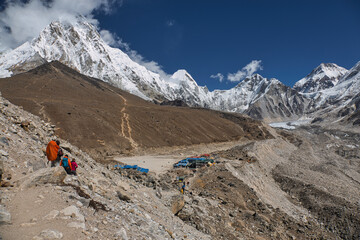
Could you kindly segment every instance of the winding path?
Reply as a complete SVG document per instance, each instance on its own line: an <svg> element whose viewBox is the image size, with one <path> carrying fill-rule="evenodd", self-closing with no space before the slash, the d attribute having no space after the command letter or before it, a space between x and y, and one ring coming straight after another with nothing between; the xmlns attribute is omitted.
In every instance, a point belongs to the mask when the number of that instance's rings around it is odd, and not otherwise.
<svg viewBox="0 0 360 240"><path fill-rule="evenodd" d="M135 149L139 146L138 145L133 139L131 133L132 133L132 129L130 125L129 116L129 114L125 112L127 104L127 100L122 96L118 93L115 93L120 97L121 97L124 102L124 105L122 109L121 108L121 113L123 114L121 126L121 130L122 136L124 136L130 143L132 148ZM127 129L127 135L126 132L126 127Z"/></svg>
<svg viewBox="0 0 360 240"><path fill-rule="evenodd" d="M122 113L121 124L121 134L118 135L125 137L123 138L125 138L129 141L132 148L134 149L138 148L138 144L136 143L132 137L132 129L130 125L129 116L129 115L130 114L126 113L127 101L122 95L109 88L106 86L105 85L106 89L107 89L115 94L121 98L124 103L124 105L120 112Z"/></svg>

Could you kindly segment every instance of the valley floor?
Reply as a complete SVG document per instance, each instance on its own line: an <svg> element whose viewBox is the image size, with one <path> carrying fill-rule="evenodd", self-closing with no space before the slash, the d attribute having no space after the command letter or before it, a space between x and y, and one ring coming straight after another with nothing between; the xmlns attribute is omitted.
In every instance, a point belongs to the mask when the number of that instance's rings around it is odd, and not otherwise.
<svg viewBox="0 0 360 240"><path fill-rule="evenodd" d="M201 154L210 153L216 151L226 150L241 144L250 141L245 139L241 141L227 142L218 143L200 144L188 146L165 147L161 148L148 149L141 154L143 155L129 156L123 156L119 155L110 157L110 160L125 164L133 165L137 165L141 167L149 169L152 173L160 174L165 173L173 168L173 164L185 158Z"/></svg>

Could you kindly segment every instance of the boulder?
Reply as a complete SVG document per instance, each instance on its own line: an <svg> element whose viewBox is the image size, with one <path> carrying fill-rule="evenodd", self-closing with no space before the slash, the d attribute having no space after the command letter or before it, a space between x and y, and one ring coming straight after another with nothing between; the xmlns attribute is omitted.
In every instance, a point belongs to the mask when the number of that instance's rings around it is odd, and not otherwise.
<svg viewBox="0 0 360 240"><path fill-rule="evenodd" d="M37 236L34 238L32 239L40 239L38 240L42 239L44 240L53 239L61 239L63 238L63 234L60 232L56 230L47 229L47 230L42 231L39 236Z"/></svg>
<svg viewBox="0 0 360 240"><path fill-rule="evenodd" d="M79 197L78 199L84 207L88 207L90 203L91 199L87 199L82 197Z"/></svg>
<svg viewBox="0 0 360 240"><path fill-rule="evenodd" d="M184 197L181 195L175 195L177 196L173 196L171 202L171 210L174 215L176 215L181 211L185 204Z"/></svg>
<svg viewBox="0 0 360 240"><path fill-rule="evenodd" d="M82 222L85 222L85 218L84 217L80 212L78 208L76 206L72 205L73 206L70 206L60 211L64 216L71 216L72 218L76 218L78 220Z"/></svg>
<svg viewBox="0 0 360 240"><path fill-rule="evenodd" d="M123 201L130 202L131 199L130 198L123 190L118 190L117 193L118 198Z"/></svg>
<svg viewBox="0 0 360 240"><path fill-rule="evenodd" d="M67 175L65 179L64 178L64 182L66 185L70 185L80 187L81 185L79 180L77 176L71 175Z"/></svg>
<svg viewBox="0 0 360 240"><path fill-rule="evenodd" d="M4 137L0 137L0 143L4 145L9 146L9 142L8 138Z"/></svg>
<svg viewBox="0 0 360 240"><path fill-rule="evenodd" d="M122 227L119 231L118 230L114 236L115 237L117 238L115 239L120 239L127 240L129 239L127 235L126 230L123 228Z"/></svg>
<svg viewBox="0 0 360 240"><path fill-rule="evenodd" d="M27 167L30 168L32 167L33 171L38 171L39 169L46 168L46 163L44 161L40 161L37 159L33 160L30 160L25 163L27 163Z"/></svg>
<svg viewBox="0 0 360 240"><path fill-rule="evenodd" d="M9 156L8 152L4 151L5 150L0 149L0 156L8 157Z"/></svg>
<svg viewBox="0 0 360 240"><path fill-rule="evenodd" d="M156 189L156 193L155 193L158 198L161 199L162 197L162 192L161 187L159 187Z"/></svg>
<svg viewBox="0 0 360 240"><path fill-rule="evenodd" d="M67 174L63 168L64 167L57 166L59 167L51 168L44 168L37 171L33 173L28 175L21 179L17 181L21 188L27 188L43 184L55 184L59 185L62 184L67 175Z"/></svg>
<svg viewBox="0 0 360 240"><path fill-rule="evenodd" d="M31 125L29 121L22 121L20 124L20 125L25 131L29 131L29 129Z"/></svg>
<svg viewBox="0 0 360 240"><path fill-rule="evenodd" d="M11 214L2 206L0 206L0 224L10 224L11 222Z"/></svg>

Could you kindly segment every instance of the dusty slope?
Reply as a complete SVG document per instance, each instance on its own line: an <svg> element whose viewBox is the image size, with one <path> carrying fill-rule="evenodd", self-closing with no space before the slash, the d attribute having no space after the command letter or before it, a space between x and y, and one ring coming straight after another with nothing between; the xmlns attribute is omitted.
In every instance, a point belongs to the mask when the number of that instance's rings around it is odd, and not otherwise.
<svg viewBox="0 0 360 240"><path fill-rule="evenodd" d="M231 114L201 109L183 107L161 106L153 104L111 86L101 81L84 76L58 62L51 62L43 65L26 73L20 74L10 78L0 79L0 90L5 98L31 112L54 124L59 128L55 131L58 135L92 154L110 154L115 153L119 154L139 151L144 149L171 146L187 145L235 140L245 137L251 139L261 139L270 137L259 122L237 114Z"/></svg>
<svg viewBox="0 0 360 240"><path fill-rule="evenodd" d="M0 96L0 169L4 171L3 178L0 185L0 239L7 240L29 240L62 239L66 240L79 239L199 239L210 239L210 237L185 224L173 214L164 201L160 199L152 188L147 188L127 178L121 176L110 168L106 168L76 147L61 139L62 145L66 148L65 152L72 158L76 158L79 165L78 176L68 177L62 167L50 168L46 163L46 158L42 150L48 141L54 137L53 126L11 104ZM178 191L169 191L170 195L178 195Z"/></svg>

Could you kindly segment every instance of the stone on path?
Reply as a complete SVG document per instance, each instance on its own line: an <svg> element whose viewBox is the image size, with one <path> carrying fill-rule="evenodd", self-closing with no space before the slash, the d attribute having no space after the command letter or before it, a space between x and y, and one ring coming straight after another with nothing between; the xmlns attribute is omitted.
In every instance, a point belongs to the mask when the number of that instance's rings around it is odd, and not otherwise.
<svg viewBox="0 0 360 240"><path fill-rule="evenodd" d="M6 207L0 206L0 224L10 224L11 222L11 214L4 208Z"/></svg>
<svg viewBox="0 0 360 240"><path fill-rule="evenodd" d="M56 230L49 229L45 229L47 230L44 230L37 236L32 239L35 240L44 240L57 239L61 239L63 238L63 234L60 232Z"/></svg>
<svg viewBox="0 0 360 240"><path fill-rule="evenodd" d="M79 210L76 206L72 205L73 206L70 206L62 210L61 211L62 214L66 216L71 216L72 218L76 218L78 220L82 222L86 221L85 220L84 216L81 214Z"/></svg>

